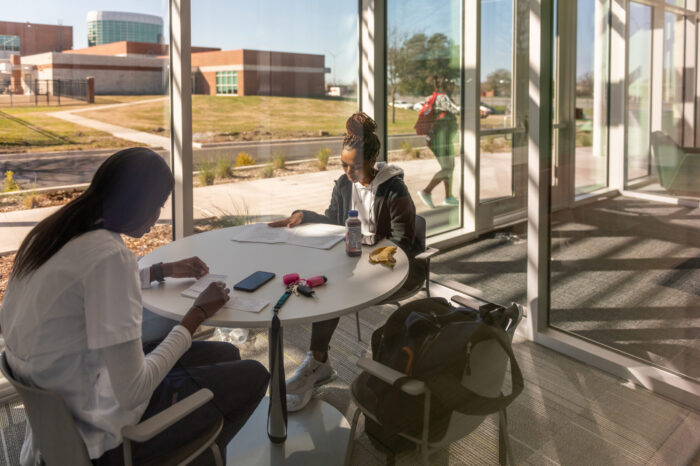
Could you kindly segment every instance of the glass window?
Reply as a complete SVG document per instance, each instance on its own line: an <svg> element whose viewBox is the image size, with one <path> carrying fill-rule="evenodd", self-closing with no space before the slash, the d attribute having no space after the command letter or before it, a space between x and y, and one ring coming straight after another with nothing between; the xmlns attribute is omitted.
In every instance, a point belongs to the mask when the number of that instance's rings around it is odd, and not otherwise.
<svg viewBox="0 0 700 466"><path fill-rule="evenodd" d="M19 52L20 50L20 40L19 36L9 35L0 35L0 51L4 51Z"/></svg>
<svg viewBox="0 0 700 466"><path fill-rule="evenodd" d="M627 74L628 96L627 161L627 180L633 180L649 175L651 170L650 131L650 100L652 29L652 7L632 2L629 11L629 35L628 39L629 57Z"/></svg>
<svg viewBox="0 0 700 466"><path fill-rule="evenodd" d="M513 37L514 20L512 0L497 0L482 3L481 12L481 79L480 126L482 131L507 128L512 126L512 115L513 103L512 96L514 56ZM480 138L480 202L513 196L513 151L511 134L487 134Z"/></svg>
<svg viewBox="0 0 700 466"><path fill-rule="evenodd" d="M662 131L677 143L682 145L683 121L683 87L685 46L684 41L684 17L667 11L664 16L663 52L662 123Z"/></svg>
<svg viewBox="0 0 700 466"><path fill-rule="evenodd" d="M577 195L607 186L608 128L609 39L609 3L598 0L579 0L577 6L576 86L575 114L576 134L575 171L575 191Z"/></svg>
<svg viewBox="0 0 700 466"><path fill-rule="evenodd" d="M459 105L461 94L460 57L460 1L388 0L387 5L387 79L388 161L403 168L405 175L404 179L413 198L417 213L426 217L429 235L459 227L460 171L460 110ZM423 103L434 97L436 119L427 139L424 133L415 129Z"/></svg>
<svg viewBox="0 0 700 466"><path fill-rule="evenodd" d="M238 95L238 75L237 71L217 71L216 74L216 93L221 94Z"/></svg>
<svg viewBox="0 0 700 466"><path fill-rule="evenodd" d="M291 2L264 0L253 2L242 8L238 3L219 0L200 0L192 3L191 17L192 45L218 48L220 52L192 53L192 66L197 78L195 92L192 97L193 139L195 143L216 143L207 148L194 148L195 177L194 200L195 230L200 231L286 217L299 208L322 213L328 208L335 180L343 176L339 158L347 118L357 111L358 41L357 2L336 2L331 9L325 0L302 0Z"/></svg>

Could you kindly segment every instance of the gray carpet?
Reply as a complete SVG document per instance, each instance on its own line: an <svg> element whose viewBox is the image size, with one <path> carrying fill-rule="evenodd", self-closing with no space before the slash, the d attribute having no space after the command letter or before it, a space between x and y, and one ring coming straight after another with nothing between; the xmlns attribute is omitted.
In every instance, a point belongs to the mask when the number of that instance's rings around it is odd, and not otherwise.
<svg viewBox="0 0 700 466"><path fill-rule="evenodd" d="M639 464L682 465L696 463L700 457L700 419L699 415L642 389L628 386L625 382L516 336L514 350L526 380L525 389L509 408L509 431L516 465L589 465L593 464L618 465ZM371 331L383 323L392 310L389 306L371 308L361 312L363 343L356 339L354 316L343 317L332 341L331 361L338 374L338 379L319 389L316 395L335 406L350 420L355 409L349 401L348 386L359 373L355 363L365 350ZM429 457L432 465L497 465L497 420L491 415L472 434ZM0 464L16 465L24 429L23 409L20 404L0 406L0 424L3 446L0 456ZM305 354L310 335L309 326L285 328L285 369L288 375L292 373ZM387 463L384 453L374 448L363 430L362 416L351 465L378 466ZM267 332L258 330L251 333L249 340L240 347L243 357L256 359L267 364ZM411 451L397 456L396 465L420 465L420 456ZM434 286L434 291L450 297L453 293ZM504 391L510 390L507 382Z"/></svg>
<svg viewBox="0 0 700 466"><path fill-rule="evenodd" d="M551 302L550 325L693 378L700 379L700 209L619 197L555 214L552 223ZM482 290L487 298L497 302L526 302L526 239L521 224L504 231L493 232L476 241L436 257L432 270L437 274Z"/></svg>

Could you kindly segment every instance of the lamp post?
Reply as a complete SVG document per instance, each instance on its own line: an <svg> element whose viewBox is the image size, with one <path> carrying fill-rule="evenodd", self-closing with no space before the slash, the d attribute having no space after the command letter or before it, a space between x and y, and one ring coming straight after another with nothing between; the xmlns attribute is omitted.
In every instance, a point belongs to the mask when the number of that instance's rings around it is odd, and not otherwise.
<svg viewBox="0 0 700 466"><path fill-rule="evenodd" d="M333 60L332 75L333 85L337 85L336 78L335 70L335 66L336 62L335 63L336 56L339 54L336 52L330 52L332 51L326 49L324 51L332 56Z"/></svg>

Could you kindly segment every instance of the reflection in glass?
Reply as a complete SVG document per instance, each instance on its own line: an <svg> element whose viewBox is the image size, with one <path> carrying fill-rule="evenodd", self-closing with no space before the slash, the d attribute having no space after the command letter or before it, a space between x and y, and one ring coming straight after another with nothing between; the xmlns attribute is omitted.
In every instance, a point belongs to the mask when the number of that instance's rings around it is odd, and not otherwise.
<svg viewBox="0 0 700 466"><path fill-rule="evenodd" d="M481 102L480 112L482 131L503 128L511 128L513 124L513 71L514 59L513 36L514 24L512 0L496 0L483 3L481 10ZM506 134L491 134L480 137L480 201L484 202L513 195L513 132Z"/></svg>
<svg viewBox="0 0 700 466"><path fill-rule="evenodd" d="M662 131L677 143L682 145L683 124L682 120L683 110L683 73L685 44L684 43L684 20L682 16L667 11L664 15L663 66L663 74Z"/></svg>
<svg viewBox="0 0 700 466"><path fill-rule="evenodd" d="M575 169L575 194L589 192L607 185L608 90L609 72L609 34L608 17L609 3L598 0L579 0L577 6L576 89L576 146Z"/></svg>
<svg viewBox="0 0 700 466"><path fill-rule="evenodd" d="M512 135L502 135L489 135L480 137L480 198L482 202L500 198L509 197L513 195L513 164Z"/></svg>
<svg viewBox="0 0 700 466"><path fill-rule="evenodd" d="M342 2L330 9L322 0L303 0L285 3L274 0L261 0L242 7L238 3L216 0L203 0L192 3L192 45L193 92L192 101L195 178L194 205L195 224L204 229L232 226L289 216L296 209L306 209L322 213L328 208L334 180L342 176L339 158L347 118L357 111L357 4Z"/></svg>
<svg viewBox="0 0 700 466"><path fill-rule="evenodd" d="M456 0L445 1L389 0L387 4L387 80L388 160L404 169L406 183L412 195L418 214L426 216L429 235L459 227L459 203L461 188L459 184L460 111L459 104L461 92L460 69L460 2ZM423 130L415 128L425 102L436 118L432 128Z"/></svg>
<svg viewBox="0 0 700 466"><path fill-rule="evenodd" d="M652 12L651 7L636 3L631 3L629 13L629 63L627 73L628 77L628 117L627 140L627 181L650 175L650 158L651 154L649 142L650 130L650 101L652 18Z"/></svg>

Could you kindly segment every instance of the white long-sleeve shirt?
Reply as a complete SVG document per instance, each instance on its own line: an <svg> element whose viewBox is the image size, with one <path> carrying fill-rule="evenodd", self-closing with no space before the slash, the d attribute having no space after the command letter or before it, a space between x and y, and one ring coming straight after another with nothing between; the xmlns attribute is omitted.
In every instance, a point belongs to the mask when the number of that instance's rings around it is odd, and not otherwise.
<svg viewBox="0 0 700 466"><path fill-rule="evenodd" d="M60 393L74 417L92 459L121 444L121 427L138 423L145 410L152 392L191 344L191 335L183 326L176 326L159 346L147 356L143 354L140 341L142 309L141 294L142 278L148 279L147 270L139 274L136 258L126 247L118 234L100 228L74 238L39 268L21 279L11 279L0 309L0 325L3 329L8 362L16 377L24 383ZM21 464L32 464L34 453L31 431L28 427L21 455Z"/></svg>

